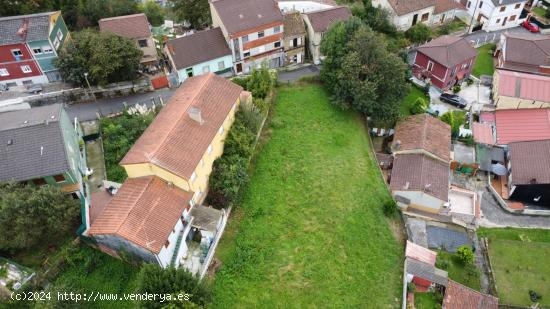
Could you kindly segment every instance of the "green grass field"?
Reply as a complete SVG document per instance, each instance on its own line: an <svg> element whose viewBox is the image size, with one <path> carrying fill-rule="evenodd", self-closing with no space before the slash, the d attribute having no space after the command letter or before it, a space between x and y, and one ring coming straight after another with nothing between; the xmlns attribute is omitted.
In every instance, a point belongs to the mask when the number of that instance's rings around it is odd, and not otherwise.
<svg viewBox="0 0 550 309"><path fill-rule="evenodd" d="M532 304L529 295L529 290L533 290L542 297L539 304L545 307L550 306L550 265L547 261L550 254L550 230L524 229L509 229L482 229L478 231L478 237L487 237L489 241L489 253L495 277L498 292L501 304L528 306Z"/></svg>
<svg viewBox="0 0 550 309"><path fill-rule="evenodd" d="M492 76L494 72L494 68L493 57L491 50L495 50L496 46L495 44L487 44L477 48L478 54L472 71L472 75L478 77L482 75L488 75Z"/></svg>
<svg viewBox="0 0 550 309"><path fill-rule="evenodd" d="M422 98L427 102L429 103L430 98L426 95L425 95L423 91L418 88L414 86L411 86L409 92L405 98L404 98L400 108L400 114L403 116L407 116L412 114L411 109L414 104L418 98Z"/></svg>
<svg viewBox="0 0 550 309"><path fill-rule="evenodd" d="M403 251L401 240L397 240L392 231L402 228L396 221L387 221L382 212L382 204L390 198L388 191L383 183L370 150L368 136L361 120L356 113L341 110L329 103L328 95L320 85L307 84L280 88L273 116L266 133L270 140L262 146L254 164L255 168L243 202L235 211L218 249L218 257L223 262L214 282L214 308L274 308L278 307L309 308L319 307L332 308L394 308L400 306L402 285Z"/></svg>
<svg viewBox="0 0 550 309"><path fill-rule="evenodd" d="M437 260L438 258L438 263L442 260L446 261L447 267L445 270L448 272L449 278L455 281L471 288L478 291L480 290L480 274L475 265L469 265L467 266L462 263L458 257L454 254L442 251L438 251Z"/></svg>
<svg viewBox="0 0 550 309"><path fill-rule="evenodd" d="M414 297L414 301L416 309L435 309L438 303L441 305L441 304L437 299L435 294L431 292L427 293L415 293Z"/></svg>

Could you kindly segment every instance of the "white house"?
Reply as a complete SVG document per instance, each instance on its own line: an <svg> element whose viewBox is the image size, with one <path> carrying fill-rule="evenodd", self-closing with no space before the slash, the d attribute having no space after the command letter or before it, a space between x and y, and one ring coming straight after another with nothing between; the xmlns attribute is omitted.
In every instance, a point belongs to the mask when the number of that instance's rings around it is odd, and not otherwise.
<svg viewBox="0 0 550 309"><path fill-rule="evenodd" d="M517 26L521 22L520 17L522 11L526 3L526 0L461 0L464 5L465 5L468 15L473 18L474 26L487 31L494 31Z"/></svg>
<svg viewBox="0 0 550 309"><path fill-rule="evenodd" d="M456 15L458 10L462 10L465 8L456 0L372 0L373 5L385 9L390 13L393 24L400 30L405 30L419 23L424 23L428 25L434 25L453 20Z"/></svg>

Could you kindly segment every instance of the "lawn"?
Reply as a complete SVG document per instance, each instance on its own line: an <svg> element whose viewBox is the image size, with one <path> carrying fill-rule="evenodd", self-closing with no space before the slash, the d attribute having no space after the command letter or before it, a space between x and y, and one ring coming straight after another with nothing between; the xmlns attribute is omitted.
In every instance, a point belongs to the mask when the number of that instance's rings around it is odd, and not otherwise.
<svg viewBox="0 0 550 309"><path fill-rule="evenodd" d="M435 294L431 292L427 293L415 293L414 298L414 304L416 308L417 309L435 309L437 306L437 304L441 304L438 300Z"/></svg>
<svg viewBox="0 0 550 309"><path fill-rule="evenodd" d="M492 51L496 48L496 44L487 44L477 48L478 54L472 71L472 75L478 77L482 75L488 75L492 76L494 72L494 68L493 57Z"/></svg>
<svg viewBox="0 0 550 309"><path fill-rule="evenodd" d="M342 111L329 103L328 95L320 85L307 84L279 88L273 117L265 134L269 139L261 148L254 163L254 172L241 204L232 215L231 221L218 249L218 258L223 262L214 282L214 308L289 307L321 307L332 308L352 307L385 308L399 307L402 287L403 249L402 241L395 238L389 223L396 231L403 228L398 221L388 221L383 215L382 204L391 198L371 154L367 132L359 116L351 111Z"/></svg>
<svg viewBox="0 0 550 309"><path fill-rule="evenodd" d="M545 18L546 18L546 12L547 12L544 8L540 7L533 7L531 10L534 14L540 17Z"/></svg>
<svg viewBox="0 0 550 309"><path fill-rule="evenodd" d="M511 305L528 306L532 304L529 296L529 290L533 290L542 297L539 304L545 307L550 306L550 265L547 261L550 254L550 230L530 229L480 229L477 236L489 238L489 253L495 277L497 288L501 303Z"/></svg>
<svg viewBox="0 0 550 309"><path fill-rule="evenodd" d="M448 272L449 278L455 281L471 288L478 291L480 290L480 274L478 269L473 265L464 265L455 254L450 253L442 251L438 251L437 258L437 266L440 267ZM442 262L448 266L444 267L441 267Z"/></svg>
<svg viewBox="0 0 550 309"><path fill-rule="evenodd" d="M402 102L400 109L400 114L403 116L407 116L412 114L411 109L418 98L423 98L426 102L430 102L429 96L425 95L424 91L415 86L411 86L409 92Z"/></svg>

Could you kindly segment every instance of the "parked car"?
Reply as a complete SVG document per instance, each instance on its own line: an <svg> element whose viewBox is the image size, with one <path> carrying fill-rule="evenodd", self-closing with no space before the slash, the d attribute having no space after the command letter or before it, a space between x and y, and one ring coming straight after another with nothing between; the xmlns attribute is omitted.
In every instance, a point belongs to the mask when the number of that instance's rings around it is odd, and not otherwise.
<svg viewBox="0 0 550 309"><path fill-rule="evenodd" d="M440 95L440 100L447 103L461 108L465 108L467 106L467 102L462 98L455 94L445 93L444 93Z"/></svg>
<svg viewBox="0 0 550 309"><path fill-rule="evenodd" d="M42 84L32 84L28 86L27 85L25 92L28 93L37 94L43 91L43 89Z"/></svg>
<svg viewBox="0 0 550 309"><path fill-rule="evenodd" d="M539 26L529 21L529 18L520 24L524 27L524 28L533 33L537 33L540 31Z"/></svg>

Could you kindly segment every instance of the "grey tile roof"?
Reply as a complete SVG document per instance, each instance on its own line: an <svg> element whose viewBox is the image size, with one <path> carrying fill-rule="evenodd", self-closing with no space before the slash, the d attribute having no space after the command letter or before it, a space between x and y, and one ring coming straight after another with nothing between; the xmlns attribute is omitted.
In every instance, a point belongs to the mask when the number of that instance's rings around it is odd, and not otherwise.
<svg viewBox="0 0 550 309"><path fill-rule="evenodd" d="M348 20L352 16L351 12L349 8L344 6L343 6L315 11L304 14L307 15L309 19L314 32L323 32L327 31L330 26L334 23Z"/></svg>
<svg viewBox="0 0 550 309"><path fill-rule="evenodd" d="M514 185L537 184L550 184L550 140L542 140L538 141L514 142L508 145L509 149L510 159L512 167L512 179L511 184Z"/></svg>
<svg viewBox="0 0 550 309"><path fill-rule="evenodd" d="M168 41L168 51L171 55L177 69L180 70L198 64L217 59L224 56L230 56L231 52L220 28L219 27L212 29L203 31L187 36Z"/></svg>
<svg viewBox="0 0 550 309"><path fill-rule="evenodd" d="M521 33L521 35L510 33L505 33L506 39L503 49L504 63L503 67L508 69L538 73L540 65L547 65L547 60L550 56L550 37L541 35L537 35L529 33Z"/></svg>
<svg viewBox="0 0 550 309"><path fill-rule="evenodd" d="M411 258L406 258L406 269L407 273L420 278L428 280L432 282L440 285L447 286L448 280L448 273L433 266L427 263L422 262Z"/></svg>
<svg viewBox="0 0 550 309"><path fill-rule="evenodd" d="M463 245L471 245L471 242L466 232L462 232L441 227L437 226L429 225L426 228L429 248L441 248L449 252L456 252L457 248Z"/></svg>
<svg viewBox="0 0 550 309"><path fill-rule="evenodd" d="M65 145L62 131L59 120L62 108L60 104L46 106L0 114L0 182L15 181L20 181L60 174L69 170Z"/></svg>
<svg viewBox="0 0 550 309"><path fill-rule="evenodd" d="M31 41L47 39L50 31L50 16L55 12L50 12L46 13L43 13L27 15L4 17L0 18L0 45L4 45L20 43L26 41ZM18 32L27 20L28 22L27 31L26 40L23 35L19 35Z"/></svg>
<svg viewBox="0 0 550 309"><path fill-rule="evenodd" d="M283 22L283 16L277 4L274 0L213 0L212 4L219 16L223 24L230 35L245 31L256 29L258 27L276 22Z"/></svg>
<svg viewBox="0 0 550 309"><path fill-rule="evenodd" d="M477 50L468 43L464 38L455 36L446 35L437 38L417 48L417 51L422 53L437 62L446 67L452 67L477 56Z"/></svg>
<svg viewBox="0 0 550 309"><path fill-rule="evenodd" d="M493 4L497 7L501 6L506 5L517 3L525 2L525 0L502 0L502 3L500 3L500 0L492 0Z"/></svg>

